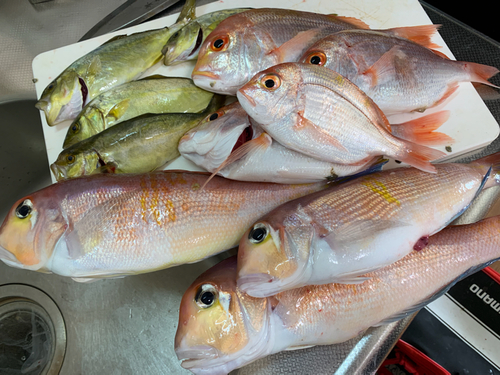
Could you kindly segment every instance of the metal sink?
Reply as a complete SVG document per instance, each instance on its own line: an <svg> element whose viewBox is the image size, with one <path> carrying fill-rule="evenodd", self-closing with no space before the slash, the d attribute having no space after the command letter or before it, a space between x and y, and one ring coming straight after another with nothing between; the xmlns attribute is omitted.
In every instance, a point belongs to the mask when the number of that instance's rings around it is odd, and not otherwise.
<svg viewBox="0 0 500 375"><path fill-rule="evenodd" d="M48 275L11 268L0 262L0 374L6 374L86 374L188 374L180 366L173 349L173 341L177 323L179 302L184 291L198 275L227 256L226 253L196 264L183 266L142 275L83 284L55 275ZM126 1L122 0L95 1L55 0L35 5L26 0L0 2L0 120L1 124L0 151L0 221L4 218L14 201L51 183L39 111L35 109L36 95L32 80L31 61L39 53L76 42L106 14ZM291 354L281 353L237 372L241 374L270 373L286 373L287 369L280 365L284 360L297 373L320 368L347 374L355 373L352 366L375 370L412 318L385 327L369 331L366 335L335 347L312 348ZM26 335L22 341L15 335L33 328L37 335ZM483 215L488 204L480 205L476 218ZM485 201L490 202L496 198L497 192L488 195ZM22 322L19 327L11 327L12 322ZM6 360L5 353L12 355Z"/></svg>

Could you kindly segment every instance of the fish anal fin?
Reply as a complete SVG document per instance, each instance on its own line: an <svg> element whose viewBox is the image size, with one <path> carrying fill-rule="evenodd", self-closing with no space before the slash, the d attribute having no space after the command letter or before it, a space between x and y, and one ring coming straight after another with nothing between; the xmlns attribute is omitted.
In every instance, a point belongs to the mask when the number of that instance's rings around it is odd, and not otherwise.
<svg viewBox="0 0 500 375"><path fill-rule="evenodd" d="M298 120L293 127L297 131L301 131L307 129L307 132L311 135L311 139L326 139L331 146L343 151L348 153L348 151L337 138L327 133L327 132L311 121L304 117L303 111L297 112Z"/></svg>
<svg viewBox="0 0 500 375"><path fill-rule="evenodd" d="M420 117L404 123L396 124L391 124L392 132L395 136L415 143L429 146L448 145L454 143L454 139L447 135L436 131L441 125L449 119L450 111L444 110L435 113Z"/></svg>
<svg viewBox="0 0 500 375"><path fill-rule="evenodd" d="M267 149L272 143L272 138L266 133L262 133L260 136L245 143L241 146L235 150L227 157L225 161L220 164L218 168L214 171L204 184L202 187L202 190L208 183L219 171L247 155L263 151Z"/></svg>
<svg viewBox="0 0 500 375"><path fill-rule="evenodd" d="M292 38L270 52L268 53L275 55L279 63L287 62L291 62L298 61L302 54L305 48L309 46L311 42L317 35L317 34L322 30L320 28L307 30L300 32Z"/></svg>
<svg viewBox="0 0 500 375"><path fill-rule="evenodd" d="M404 140L406 147L401 148L395 156L396 160L399 160L408 164L416 168L426 172L433 173L437 173L436 168L429 162L443 157L447 154L442 151L431 148L427 146L418 144L413 142Z"/></svg>
<svg viewBox="0 0 500 375"><path fill-rule="evenodd" d="M455 92L458 88L459 87L458 84L451 84L453 85L449 85L446 91L441 98L436 101L432 106L436 106L441 104L448 99L451 95L455 93Z"/></svg>

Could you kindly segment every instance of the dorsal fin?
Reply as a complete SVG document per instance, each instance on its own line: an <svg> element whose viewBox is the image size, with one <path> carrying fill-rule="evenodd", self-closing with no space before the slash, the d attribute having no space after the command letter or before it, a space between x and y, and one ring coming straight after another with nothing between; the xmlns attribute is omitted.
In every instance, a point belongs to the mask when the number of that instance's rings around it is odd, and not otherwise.
<svg viewBox="0 0 500 375"><path fill-rule="evenodd" d="M328 16L334 17L345 22L349 23L358 28L363 29L370 29L370 27L363 21L359 19L354 17L350 17L334 15L330 15Z"/></svg>

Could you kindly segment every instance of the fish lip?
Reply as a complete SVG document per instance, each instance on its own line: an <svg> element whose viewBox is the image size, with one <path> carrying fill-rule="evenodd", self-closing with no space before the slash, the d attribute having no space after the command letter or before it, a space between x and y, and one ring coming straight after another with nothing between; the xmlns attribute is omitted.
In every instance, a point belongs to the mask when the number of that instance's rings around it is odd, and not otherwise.
<svg viewBox="0 0 500 375"><path fill-rule="evenodd" d="M219 79L220 77L219 75L214 73L210 71L202 71L196 70L192 72L192 76L194 79L194 76L204 76L213 79Z"/></svg>
<svg viewBox="0 0 500 375"><path fill-rule="evenodd" d="M196 346L187 348L176 348L175 351L177 358L182 362L181 365L184 368L188 369L198 367L200 367L200 364L203 365L202 361L211 360L219 358L219 351L214 347L206 345L200 345Z"/></svg>
<svg viewBox="0 0 500 375"><path fill-rule="evenodd" d="M14 255L9 251L0 245L0 260L5 261L3 262L11 266L11 262L12 263L16 264L14 265L19 267L22 265L21 264Z"/></svg>
<svg viewBox="0 0 500 375"><path fill-rule="evenodd" d="M256 107L256 103L254 99L247 94L241 89L237 91L247 99L249 103L252 107Z"/></svg>
<svg viewBox="0 0 500 375"><path fill-rule="evenodd" d="M65 180L67 179L67 175L65 170L61 168L54 163L50 165L50 168L55 177L57 181Z"/></svg>
<svg viewBox="0 0 500 375"><path fill-rule="evenodd" d="M280 290L279 279L276 278L265 273L255 273L237 277L237 287L252 297L263 298L271 296L279 292Z"/></svg>

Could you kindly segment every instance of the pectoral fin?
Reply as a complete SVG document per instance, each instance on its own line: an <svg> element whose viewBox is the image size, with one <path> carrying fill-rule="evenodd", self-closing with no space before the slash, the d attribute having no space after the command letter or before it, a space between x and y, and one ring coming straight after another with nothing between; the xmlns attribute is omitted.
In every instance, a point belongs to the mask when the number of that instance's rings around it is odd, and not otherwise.
<svg viewBox="0 0 500 375"><path fill-rule="evenodd" d="M219 171L247 155L265 151L272 143L272 139L267 133L263 133L258 137L245 143L230 154L226 159L212 174L202 187L202 190L207 184Z"/></svg>
<svg viewBox="0 0 500 375"><path fill-rule="evenodd" d="M317 125L311 121L304 117L303 112L298 112L298 120L294 127L295 131L307 131L311 138L312 139L321 139L325 140L333 147L345 152L349 151L343 146L339 140Z"/></svg>
<svg viewBox="0 0 500 375"><path fill-rule="evenodd" d="M312 40L320 33L321 29L313 29L300 32L291 39L286 42L279 47L269 53L276 56L279 63L288 62L293 62L298 61L305 49L310 45Z"/></svg>
<svg viewBox="0 0 500 375"><path fill-rule="evenodd" d="M370 78L372 88L380 84L395 78L396 74L396 64L395 60L397 56L398 51L400 50L398 46L395 46L385 53L371 66L362 73L364 75Z"/></svg>
<svg viewBox="0 0 500 375"><path fill-rule="evenodd" d="M97 54L92 60L87 69L87 71L84 80L87 86L87 87L91 87L97 75L101 72L102 68L100 57Z"/></svg>
<svg viewBox="0 0 500 375"><path fill-rule="evenodd" d="M112 124L110 123L115 122L118 120L125 114L128 109L130 105L130 99L126 99L118 103L112 108L111 109L106 116L108 124Z"/></svg>

